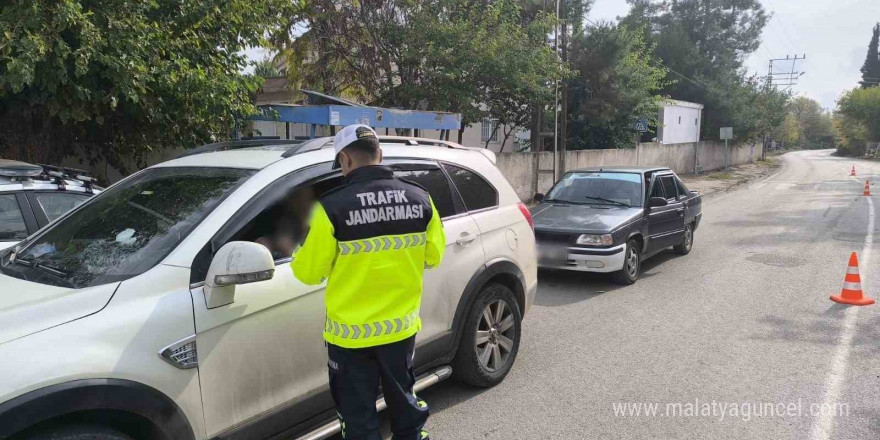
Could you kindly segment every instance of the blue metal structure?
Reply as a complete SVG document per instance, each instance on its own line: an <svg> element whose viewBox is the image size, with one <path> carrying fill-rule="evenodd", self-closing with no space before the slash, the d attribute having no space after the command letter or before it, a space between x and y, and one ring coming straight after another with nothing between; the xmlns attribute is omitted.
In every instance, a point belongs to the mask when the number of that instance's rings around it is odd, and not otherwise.
<svg viewBox="0 0 880 440"><path fill-rule="evenodd" d="M336 102L320 105L305 105L271 104L257 106L261 113L248 119L253 120L307 124L311 126L310 137L315 138L315 129L317 125L336 126L344 126L357 123L364 124L376 128L426 129L435 130L459 130L461 126L461 114L441 112L389 109L385 108L362 106L342 100L324 95L320 96L327 99L321 102Z"/></svg>

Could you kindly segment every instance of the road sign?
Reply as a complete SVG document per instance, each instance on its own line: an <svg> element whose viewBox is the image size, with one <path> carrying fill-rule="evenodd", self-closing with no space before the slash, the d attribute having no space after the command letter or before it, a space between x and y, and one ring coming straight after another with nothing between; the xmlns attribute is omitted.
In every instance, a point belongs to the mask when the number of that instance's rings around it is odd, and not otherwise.
<svg viewBox="0 0 880 440"><path fill-rule="evenodd" d="M634 122L633 127L634 130L640 132L644 132L648 131L648 124L646 119L639 119Z"/></svg>
<svg viewBox="0 0 880 440"><path fill-rule="evenodd" d="M720 139L725 140L732 139L733 137L733 128L731 127L722 127L720 130Z"/></svg>

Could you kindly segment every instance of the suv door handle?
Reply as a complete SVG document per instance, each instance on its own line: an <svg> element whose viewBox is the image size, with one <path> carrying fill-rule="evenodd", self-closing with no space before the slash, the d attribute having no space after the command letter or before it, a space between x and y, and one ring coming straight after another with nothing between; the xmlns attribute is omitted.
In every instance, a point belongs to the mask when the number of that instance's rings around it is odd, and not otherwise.
<svg viewBox="0 0 880 440"><path fill-rule="evenodd" d="M472 235L467 233L463 233L456 241L457 244L462 246L466 246L471 242L476 239L476 235Z"/></svg>

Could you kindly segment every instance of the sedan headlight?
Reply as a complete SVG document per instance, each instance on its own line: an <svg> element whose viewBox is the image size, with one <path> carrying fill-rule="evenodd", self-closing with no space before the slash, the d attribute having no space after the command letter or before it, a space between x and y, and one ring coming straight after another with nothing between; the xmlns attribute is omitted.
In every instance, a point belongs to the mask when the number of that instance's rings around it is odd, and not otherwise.
<svg viewBox="0 0 880 440"><path fill-rule="evenodd" d="M600 235L590 234L582 234L577 238L576 243L580 245L595 246L608 246L612 245L613 241L612 236L609 234Z"/></svg>

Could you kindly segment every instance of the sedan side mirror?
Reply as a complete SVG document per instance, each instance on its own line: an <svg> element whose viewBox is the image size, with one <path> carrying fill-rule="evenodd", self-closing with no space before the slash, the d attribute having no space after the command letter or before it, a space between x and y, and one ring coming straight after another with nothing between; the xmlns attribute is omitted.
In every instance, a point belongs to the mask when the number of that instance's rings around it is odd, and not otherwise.
<svg viewBox="0 0 880 440"><path fill-rule="evenodd" d="M206 277L204 291L205 298L208 309L219 307L234 303L235 285L265 281L273 278L275 268L274 261L271 254L267 248L257 243L241 241L233 241L222 246L213 259Z"/></svg>
<svg viewBox="0 0 880 440"><path fill-rule="evenodd" d="M536 193L534 196L534 201L536 202L542 202L545 196L543 193Z"/></svg>
<svg viewBox="0 0 880 440"><path fill-rule="evenodd" d="M660 197L651 197L649 200L649 207L663 207L668 205L668 201L664 198Z"/></svg>

